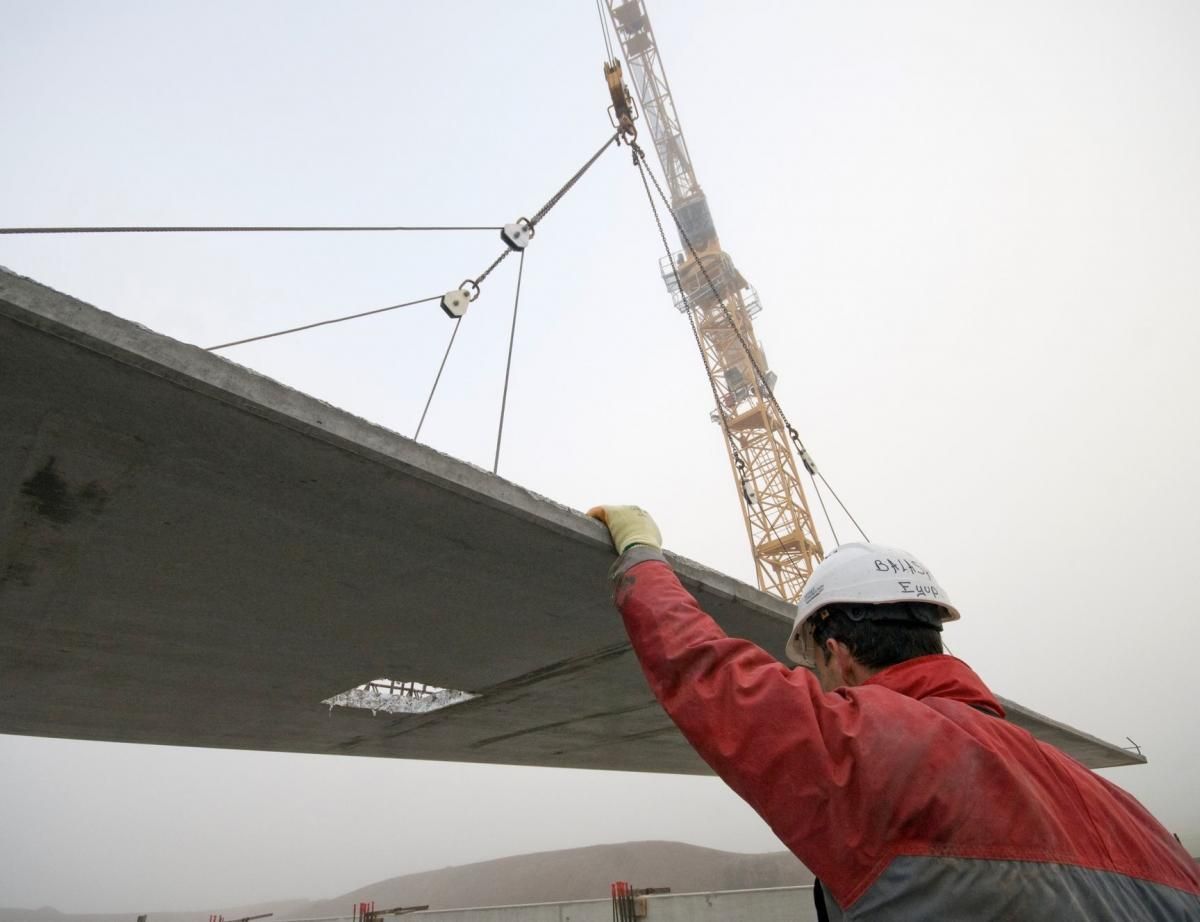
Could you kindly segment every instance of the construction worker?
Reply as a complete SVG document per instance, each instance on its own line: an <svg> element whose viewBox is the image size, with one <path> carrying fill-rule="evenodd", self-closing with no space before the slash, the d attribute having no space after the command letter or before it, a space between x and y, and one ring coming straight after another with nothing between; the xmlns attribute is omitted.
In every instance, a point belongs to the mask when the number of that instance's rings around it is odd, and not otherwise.
<svg viewBox="0 0 1200 922"><path fill-rule="evenodd" d="M790 850L820 879L814 891L821 920L1046 920L1200 920L1200 869L1177 841L1130 795L1007 720L995 696L966 664L942 653L941 624L960 617L941 586L915 556L873 544L845 544L813 570L785 648L790 658L809 668L790 669L750 642L727 636L684 589L662 556L660 532L648 514L634 506L604 506L588 513L607 524L619 557L611 572L616 602L651 690L692 746L716 773L757 811Z"/></svg>

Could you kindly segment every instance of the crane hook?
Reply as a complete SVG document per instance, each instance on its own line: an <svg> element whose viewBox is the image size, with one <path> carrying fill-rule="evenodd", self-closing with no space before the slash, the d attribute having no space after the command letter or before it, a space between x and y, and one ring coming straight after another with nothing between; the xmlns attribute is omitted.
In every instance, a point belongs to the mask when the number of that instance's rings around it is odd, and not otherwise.
<svg viewBox="0 0 1200 922"><path fill-rule="evenodd" d="M612 104L609 108L610 119L622 139L631 144L637 139L637 131L634 122L638 116L632 95L623 80L623 72L620 62L614 59L604 63L604 72Z"/></svg>

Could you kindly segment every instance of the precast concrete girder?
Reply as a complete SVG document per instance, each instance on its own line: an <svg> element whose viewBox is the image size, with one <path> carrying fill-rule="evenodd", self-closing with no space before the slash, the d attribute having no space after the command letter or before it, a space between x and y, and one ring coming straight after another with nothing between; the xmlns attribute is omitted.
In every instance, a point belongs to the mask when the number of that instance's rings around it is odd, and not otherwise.
<svg viewBox="0 0 1200 922"><path fill-rule="evenodd" d="M180 343L9 272L0 270L0 733L159 744L675 773L708 772L652 698L611 605L605 575L613 556L604 527L580 514L195 347ZM727 631L780 651L790 623L789 605L685 559L671 558L686 586ZM424 714L330 707L321 702L379 677L471 693L477 696ZM1095 767L1141 761L1114 746L1009 703L1011 718Z"/></svg>

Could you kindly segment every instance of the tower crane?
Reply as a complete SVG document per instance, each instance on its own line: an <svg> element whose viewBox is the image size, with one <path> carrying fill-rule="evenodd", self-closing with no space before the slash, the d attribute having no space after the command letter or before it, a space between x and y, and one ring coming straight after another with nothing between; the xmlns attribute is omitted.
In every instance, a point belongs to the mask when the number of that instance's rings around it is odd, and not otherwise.
<svg viewBox="0 0 1200 922"><path fill-rule="evenodd" d="M681 250L660 260L661 273L678 311L690 314L717 406L710 416L723 430L731 468L738 485L743 516L754 559L759 587L788 601L797 601L814 566L824 557L797 466L797 453L811 475L817 471L770 394L776 381L751 323L762 308L758 297L721 246L706 198L697 180L645 5L641 0L604 0L626 61L643 122L651 136L663 172L681 241ZM604 70L611 90L621 80L620 65L611 54Z"/></svg>

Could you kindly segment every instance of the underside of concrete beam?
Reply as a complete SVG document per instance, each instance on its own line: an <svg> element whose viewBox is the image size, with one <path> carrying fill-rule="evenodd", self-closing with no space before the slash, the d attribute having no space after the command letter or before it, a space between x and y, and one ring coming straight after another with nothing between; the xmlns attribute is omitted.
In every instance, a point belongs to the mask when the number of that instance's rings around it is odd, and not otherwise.
<svg viewBox="0 0 1200 922"><path fill-rule="evenodd" d="M0 269L0 733L178 745L676 773L708 772L649 694L610 601L605 575L613 556L604 528L587 517L190 345L180 343ZM764 593L683 559L671 558L685 584L725 629L780 654L790 620L788 606ZM475 696L426 713L394 713L322 704L333 696L381 678L467 692ZM1011 719L1094 767L1140 762L1140 757L1008 702Z"/></svg>

